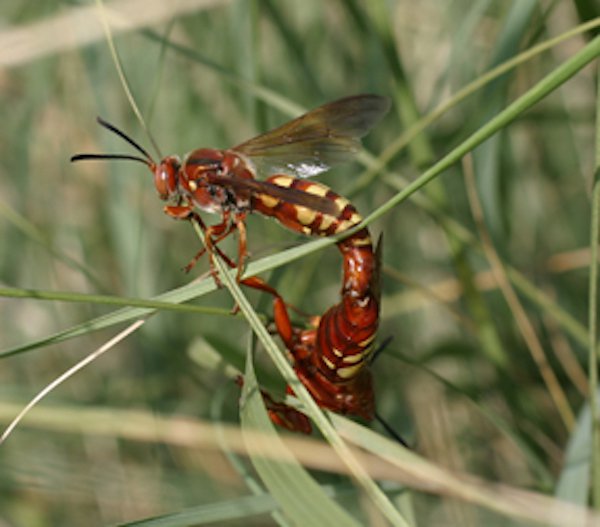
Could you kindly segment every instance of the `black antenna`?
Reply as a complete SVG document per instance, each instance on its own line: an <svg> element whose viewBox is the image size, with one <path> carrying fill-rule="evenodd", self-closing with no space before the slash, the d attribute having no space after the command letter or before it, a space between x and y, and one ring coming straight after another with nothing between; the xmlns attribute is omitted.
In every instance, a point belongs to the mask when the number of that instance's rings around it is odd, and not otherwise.
<svg viewBox="0 0 600 527"><path fill-rule="evenodd" d="M125 133L119 129L115 126L102 119L101 117L97 117L97 121L100 125L114 133L119 136L126 141L132 146L145 156L150 162L153 162L152 156L142 147L135 141Z"/></svg>
<svg viewBox="0 0 600 527"><path fill-rule="evenodd" d="M391 336L386 337L383 341L373 352L370 359L369 364L373 364L378 357L385 349L391 342L393 339L393 335L389 335Z"/></svg>
<svg viewBox="0 0 600 527"><path fill-rule="evenodd" d="M69 161L74 162L84 160L96 160L117 159L121 159L132 160L137 161L149 165L149 161L147 159L137 156L125 154L78 154L71 157Z"/></svg>
<svg viewBox="0 0 600 527"><path fill-rule="evenodd" d="M406 448L411 449L411 448L407 443L386 421L375 411L375 418L382 426L390 437L394 439ZM382 343L376 348L372 355L370 361L371 365L378 357L381 353L390 343L393 339L392 334L384 339Z"/></svg>
<svg viewBox="0 0 600 527"><path fill-rule="evenodd" d="M377 412L375 412L375 419L381 424L388 434L390 436L406 448L410 450L411 448L407 443Z"/></svg>
<svg viewBox="0 0 600 527"><path fill-rule="evenodd" d="M141 162L151 167L155 164L151 155L139 144L124 132L100 117L97 117L97 122L103 127L122 138L145 157L136 156L127 154L78 154L71 157L71 162L74 162L84 160L94 160L123 159Z"/></svg>

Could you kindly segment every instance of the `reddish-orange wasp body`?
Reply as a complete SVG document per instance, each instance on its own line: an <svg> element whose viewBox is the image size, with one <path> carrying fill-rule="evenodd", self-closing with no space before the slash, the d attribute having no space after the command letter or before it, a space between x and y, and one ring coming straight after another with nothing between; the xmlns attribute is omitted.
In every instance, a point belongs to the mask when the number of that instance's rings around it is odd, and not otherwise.
<svg viewBox="0 0 600 527"><path fill-rule="evenodd" d="M340 413L359 416L369 420L374 417L374 400L371 375L367 367L379 321L379 252L374 250L368 229L363 228L337 244L343 256L343 282L340 301L315 320L313 326L307 329L295 328L290 321L286 305L278 292L258 277L241 278L246 252L246 214L255 211L276 219L288 228L307 235L328 236L341 233L359 224L363 220L350 202L322 184L303 179L324 171L333 165L347 160L360 149L360 140L389 109L389 99L374 95L358 95L338 100L315 109L275 129L229 149L222 150L203 148L192 151L182 159L170 155L158 163L140 146L120 130L100 119L100 124L122 137L138 150L143 157L121 154L82 154L72 157L73 161L89 159L132 159L146 164L153 173L155 186L161 199L169 201L164 211L173 218L198 220L204 228L206 245L211 262L215 252L225 257L229 267L238 267L238 279L244 284L273 294L275 326L289 353L298 377L321 406ZM271 418L275 423L293 430L310 432L310 424L303 414L263 394ZM239 234L238 263L225 256L216 244L233 232ZM198 215L198 211L220 214L222 221L207 227ZM203 253L203 249L196 255L188 270ZM267 179L257 179L258 173Z"/></svg>

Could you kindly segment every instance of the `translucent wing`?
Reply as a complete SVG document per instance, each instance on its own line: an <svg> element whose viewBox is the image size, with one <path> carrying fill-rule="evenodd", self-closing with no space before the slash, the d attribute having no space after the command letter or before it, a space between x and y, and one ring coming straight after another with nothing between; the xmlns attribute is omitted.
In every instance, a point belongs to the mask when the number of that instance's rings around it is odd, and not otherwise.
<svg viewBox="0 0 600 527"><path fill-rule="evenodd" d="M306 207L319 212L333 216L336 216L342 212L337 202L327 198L292 188L278 186L270 182L222 175L215 175L209 178L210 182L214 184L233 189L239 193L245 193L249 195L265 194L271 197L279 199L285 202Z"/></svg>
<svg viewBox="0 0 600 527"><path fill-rule="evenodd" d="M281 126L234 147L233 149L251 158L258 170L264 174L283 172L302 177L309 177L327 170L332 165L346 161L360 149L360 140L385 114L389 110L390 102L388 98L375 95L357 95L338 100L319 107Z"/></svg>

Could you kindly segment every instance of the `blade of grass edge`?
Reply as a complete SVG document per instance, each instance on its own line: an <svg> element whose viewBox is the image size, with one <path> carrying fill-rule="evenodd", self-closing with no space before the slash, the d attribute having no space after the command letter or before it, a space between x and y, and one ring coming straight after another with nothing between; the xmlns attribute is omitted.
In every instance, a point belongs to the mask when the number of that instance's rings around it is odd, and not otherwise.
<svg viewBox="0 0 600 527"><path fill-rule="evenodd" d="M119 527L179 527L192 525L196 526L203 525L214 525L221 522L234 522L238 525L271 512L277 505L274 499L266 494L261 496L246 496L184 509L177 512L136 521L120 524Z"/></svg>
<svg viewBox="0 0 600 527"><path fill-rule="evenodd" d="M156 311L156 308L134 307L128 307L109 313L24 345L14 347L0 352L0 359L20 353L36 349L46 345L58 343L90 332L102 329L137 318L148 315ZM305 256L336 242L326 239L318 239L249 264L243 277L256 275ZM217 289L213 279L209 277L200 281L195 280L188 284L151 298L149 302L171 303L176 304L186 302L212 292Z"/></svg>
<svg viewBox="0 0 600 527"><path fill-rule="evenodd" d="M600 87L597 82L596 129L595 160L593 187L590 238L591 254L589 292L589 363L590 407L592 418L592 441L591 480L592 484L591 493L592 506L596 509L600 508L600 421L598 397L598 354L600 350L597 339L598 262L599 223L600 217ZM597 77L600 81L600 68L597 68Z"/></svg>
<svg viewBox="0 0 600 527"><path fill-rule="evenodd" d="M325 493L321 487L299 463L279 439L279 435L269 419L258 386L253 366L253 352L248 350L240 407L241 428L245 441L252 442L252 436L244 433L250 431L259 431L271 437L268 447L271 452L274 448L282 452L276 457L250 454L251 461L263 482L289 519L296 525L311 525L320 526L341 525L358 526L359 524Z"/></svg>
<svg viewBox="0 0 600 527"><path fill-rule="evenodd" d="M586 403L580 411L575 426L570 435L566 448L562 467L554 489L554 495L563 500L583 506L587 506L591 479L593 455L591 451L592 439L592 423L590 405Z"/></svg>

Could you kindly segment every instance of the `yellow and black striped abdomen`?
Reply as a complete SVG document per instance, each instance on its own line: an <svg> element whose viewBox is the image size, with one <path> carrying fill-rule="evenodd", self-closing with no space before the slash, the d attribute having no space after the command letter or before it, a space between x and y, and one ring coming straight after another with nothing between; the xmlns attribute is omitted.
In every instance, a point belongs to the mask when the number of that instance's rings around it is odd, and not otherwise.
<svg viewBox="0 0 600 527"><path fill-rule="evenodd" d="M275 218L284 225L292 230L308 235L321 236L329 236L338 234L360 223L362 219L352 204L345 198L337 194L325 185L315 182L281 174L270 177L267 182L280 187L295 190L294 198L298 198L299 192L323 198L330 203L326 210L317 208L302 204L302 200L294 199L289 200L264 193L254 193L252 200L252 208L265 215ZM366 245L372 243L368 236L361 242Z"/></svg>

